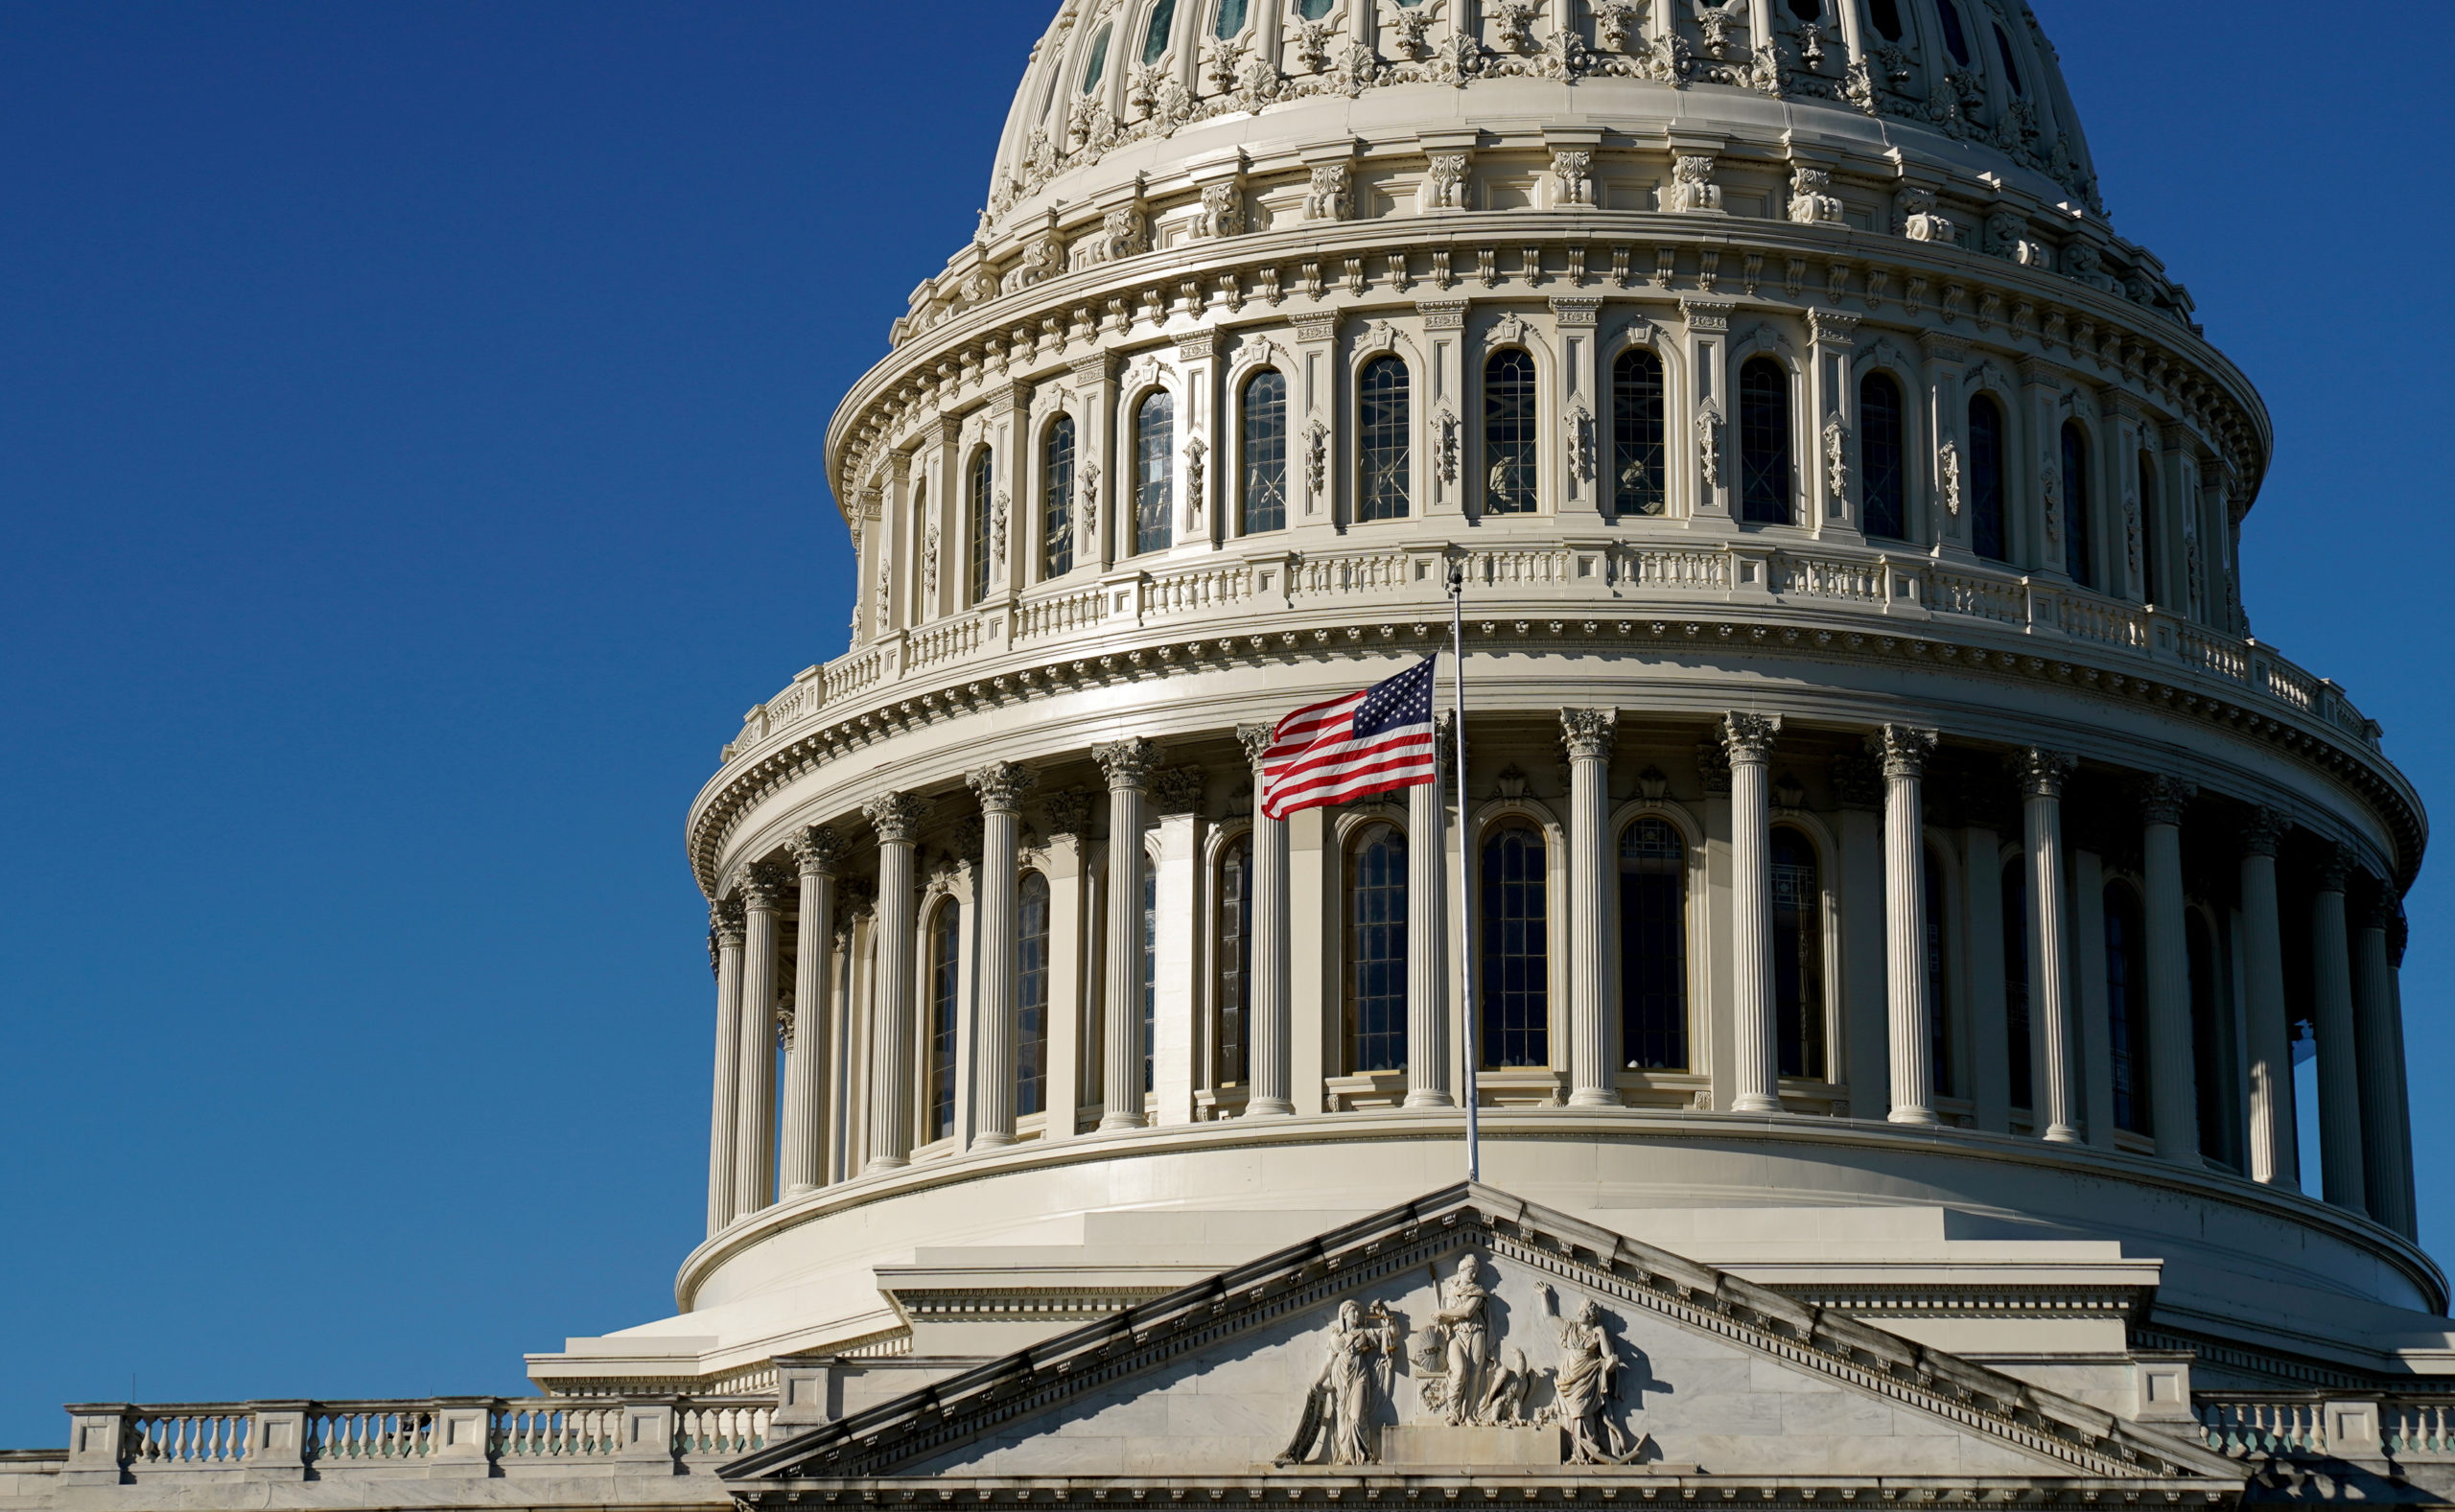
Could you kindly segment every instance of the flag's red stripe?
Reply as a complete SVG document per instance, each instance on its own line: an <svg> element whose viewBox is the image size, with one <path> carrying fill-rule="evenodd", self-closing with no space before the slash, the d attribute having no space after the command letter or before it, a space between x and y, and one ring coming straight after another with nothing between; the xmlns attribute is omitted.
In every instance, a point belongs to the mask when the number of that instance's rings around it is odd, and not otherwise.
<svg viewBox="0 0 2455 1512"><path fill-rule="evenodd" d="M1322 744L1301 751L1287 758L1274 761L1265 756L1265 774L1280 779L1310 772L1318 768L1366 758L1409 742L1429 743L1433 737L1429 729L1417 726L1369 738L1362 742L1347 740Z"/></svg>

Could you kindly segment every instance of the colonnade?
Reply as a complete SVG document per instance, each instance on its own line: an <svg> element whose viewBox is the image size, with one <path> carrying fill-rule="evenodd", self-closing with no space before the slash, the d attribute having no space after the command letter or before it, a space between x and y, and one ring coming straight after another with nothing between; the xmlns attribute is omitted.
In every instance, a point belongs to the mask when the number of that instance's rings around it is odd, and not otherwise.
<svg viewBox="0 0 2455 1512"><path fill-rule="evenodd" d="M2140 970L2151 1146L2116 1130L2104 1011L2104 859L2069 844L2064 808L2072 757L2032 748L2007 754L2020 797L2020 919L2001 933L2026 954L2030 1131L2048 1143L2128 1150L2196 1170L2233 1160L2257 1183L2299 1186L2291 1020L2303 1015L2316 1027L2324 1198L2410 1236L2415 1221L2397 973L2402 949L2390 888L2354 884L2352 853L2327 843L2308 895L2306 991L2289 989L2278 860L2292 826L2280 811L2252 805L2236 826L2233 1059L2214 1059L2196 1022L2182 828L2195 788L2168 776L2134 777ZM712 911L717 1005L709 1231L836 1180L961 1152L1078 1134L1074 1107L1060 1105L1028 1130L1018 1113L1021 806L1032 774L998 760L967 775L979 821L962 831L975 924L964 967L957 1140L923 1139L918 1102L924 1039L917 844L930 805L912 793L882 792L861 808L875 836L876 902L850 919L838 902L851 851L831 828L806 828L776 861L742 868ZM1069 828L1086 889L1080 939L1088 942L1071 1003L1044 996L1048 1012L1084 1014L1076 1034L1098 1082L1096 1133L1114 1135L1193 1116L1198 995L1153 989L1151 949L1168 957L1162 975L1188 975L1183 938L1209 927L1188 800L1167 793L1157 745L1131 737L1090 749L1106 786L1108 836L1141 836L1157 826L1160 876L1144 844L1111 844L1095 867L1085 794L1049 802L1051 826ZM1939 733L1896 723L1866 733L1867 755L1881 774L1881 829L1853 909L1878 908L1876 966L1852 966L1862 991L1835 1060L1848 1064L1849 1112L1922 1128L1939 1125L1926 779ZM1714 1107L1771 1118L1826 1110L1782 1076L1776 1020L1773 764L1783 733L1781 717L1735 710L1717 722L1710 749L1726 763L1728 925L1711 947L1713 1045ZM1553 1058L1559 1104L1576 1110L1624 1105L1609 986L1618 942L1610 779L1620 715L1608 708L1558 711L1567 762L1565 1012ZM1264 1121L1323 1106L1318 1087L1298 1096L1298 1046L1321 1043L1321 1002L1300 1024L1290 822L1251 817L1241 1105L1213 1110ZM1404 1108L1453 1109L1461 1099L1452 1021L1455 946L1446 786L1409 791ZM2005 987L1971 1016L1984 1081L2014 1058ZM2225 1150L2202 1151L2201 1069L2213 1063L2236 1116ZM2000 898L1992 820L1968 829L1967 899ZM790 897L796 924L789 999L780 992L780 921ZM1268 728L1237 731L1256 780ZM1146 882L1157 899L1159 942L1146 946ZM789 1023L778 1092L778 1012ZM2007 1108L1975 1121L2009 1133ZM1160 1003L1145 1043L1144 1003Z"/></svg>

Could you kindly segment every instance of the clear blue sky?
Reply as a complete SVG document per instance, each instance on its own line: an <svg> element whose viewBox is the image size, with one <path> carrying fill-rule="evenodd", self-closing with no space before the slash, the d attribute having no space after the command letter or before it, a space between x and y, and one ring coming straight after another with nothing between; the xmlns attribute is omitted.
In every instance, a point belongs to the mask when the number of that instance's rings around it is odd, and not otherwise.
<svg viewBox="0 0 2455 1512"><path fill-rule="evenodd" d="M742 709L842 647L849 582L820 459L824 422L918 282L970 234L1006 101L1052 0L908 4L16 4L0 21L0 1446L64 1443L63 1401L518 1392L520 1352L657 1316L701 1221L711 993L680 819ZM2455 793L2446 662L2448 246L2446 13L2411 6L2389 28L2312 20L2306 5L2038 0L2090 127L2116 225L2159 251L2274 407L2280 454L2252 525L2247 584L2260 635L2353 691L2432 803ZM2446 1001L2455 858L2442 857L2417 893L2407 996L2417 1082L2455 1073ZM2417 1100L2425 1238L2455 1241L2455 1106Z"/></svg>

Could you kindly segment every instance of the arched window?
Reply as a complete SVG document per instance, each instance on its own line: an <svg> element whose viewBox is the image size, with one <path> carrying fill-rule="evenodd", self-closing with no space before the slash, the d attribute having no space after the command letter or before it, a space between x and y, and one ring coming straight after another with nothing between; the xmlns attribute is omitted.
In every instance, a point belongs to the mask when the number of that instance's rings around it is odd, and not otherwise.
<svg viewBox="0 0 2455 1512"><path fill-rule="evenodd" d="M2194 907L2186 917L2186 950L2192 1022L2200 1150L2210 1157L2232 1165L2239 1163L2228 1111L2226 1066L2228 1062L2226 1026L2218 1006L2218 978L2214 936L2207 918Z"/></svg>
<svg viewBox="0 0 2455 1512"><path fill-rule="evenodd" d="M988 597L991 588L994 525L993 461L991 451L984 447L975 454L969 481L969 553L970 603L976 604Z"/></svg>
<svg viewBox="0 0 2455 1512"><path fill-rule="evenodd" d="M2090 491L2087 476L2089 451L2085 435L2076 422L2066 421L2061 432L2061 488L2067 573L2077 585L2094 587Z"/></svg>
<svg viewBox="0 0 2455 1512"><path fill-rule="evenodd" d="M1104 76L1111 31L1111 26L1103 25L1092 41L1081 87L1082 93L1087 96L1095 91Z"/></svg>
<svg viewBox="0 0 2455 1512"><path fill-rule="evenodd" d="M1952 1054L1952 1016L1948 951L1949 900L1946 871L1940 857L1930 849L1925 855L1923 889L1925 907L1925 956L1929 1012L1929 1049L1932 1094L1939 1098L1956 1095Z"/></svg>
<svg viewBox="0 0 2455 1512"><path fill-rule="evenodd" d="M1215 1005L1215 1083L1222 1085L1240 1084L1247 1082L1252 944L1252 838L1250 832L1232 839L1222 854L1218 878L1217 983Z"/></svg>
<svg viewBox="0 0 2455 1512"><path fill-rule="evenodd" d="M1141 62L1147 67L1160 62L1166 55L1172 30L1176 0L1157 0L1147 25Z"/></svg>
<svg viewBox="0 0 2455 1512"><path fill-rule="evenodd" d="M2025 96L2024 82L2015 58L2013 46L2009 37L2000 26L1993 26L1993 33L2007 82L2016 96Z"/></svg>
<svg viewBox="0 0 2455 1512"><path fill-rule="evenodd" d="M928 1018L927 1029L926 1139L935 1140L950 1137L955 1131L957 1023L960 989L960 907L948 899L932 914L927 941Z"/></svg>
<svg viewBox="0 0 2455 1512"><path fill-rule="evenodd" d="M1018 893L1018 949L1017 965L1017 1072L1016 1110L1018 1116L1042 1112L1045 1099L1049 970L1050 887L1044 875L1036 871L1023 874Z"/></svg>
<svg viewBox="0 0 2455 1512"><path fill-rule="evenodd" d="M1349 856L1346 998L1349 1072L1399 1070L1406 1062L1408 862L1407 838L1391 825L1376 824L1367 826L1354 841Z"/></svg>
<svg viewBox="0 0 2455 1512"><path fill-rule="evenodd" d="M1214 21L1214 36L1222 40L1232 39L1243 32L1248 14L1248 0L1219 0Z"/></svg>
<svg viewBox="0 0 2455 1512"><path fill-rule="evenodd" d="M1548 1066L1549 971L1546 847L1540 830L1522 820L1498 826L1483 841L1480 899L1483 968L1483 1064L1493 1067Z"/></svg>
<svg viewBox="0 0 2455 1512"><path fill-rule="evenodd" d="M1394 356L1382 356L1365 366L1359 382L1359 460L1360 483L1357 517L1362 522L1404 518L1410 514L1410 376L1404 361Z"/></svg>
<svg viewBox="0 0 2455 1512"><path fill-rule="evenodd" d="M1049 427L1043 445L1042 471L1044 504L1043 526L1043 577L1054 579L1071 570L1073 564L1073 500L1076 444L1075 423L1070 416L1060 415Z"/></svg>
<svg viewBox="0 0 2455 1512"><path fill-rule="evenodd" d="M1952 0L1937 0L1938 12L1946 46L1955 60L1966 69L1972 64L1972 56L1960 14Z"/></svg>
<svg viewBox="0 0 2455 1512"><path fill-rule="evenodd" d="M2008 536L2005 504L2004 427L2001 409L1991 397L1980 394L1970 401L1967 411L1969 445L1967 490L1972 524L1973 548L1978 556L2000 562L2008 559Z"/></svg>
<svg viewBox="0 0 2455 1512"><path fill-rule="evenodd" d="M1242 404L1242 473L1240 534L1279 530L1286 526L1288 463L1287 385L1284 376L1274 369L1265 369L1253 375L1244 385Z"/></svg>
<svg viewBox="0 0 2455 1512"><path fill-rule="evenodd" d="M1301 18L1308 20L1318 20L1326 16L1335 6L1337 0L1299 0L1298 10Z"/></svg>
<svg viewBox="0 0 2455 1512"><path fill-rule="evenodd" d="M1776 1022L1780 1075L1796 1078L1823 1078L1826 1062L1824 961L1820 870L1817 854L1811 841L1798 830L1785 826L1773 830L1771 845Z"/></svg>
<svg viewBox="0 0 2455 1512"><path fill-rule="evenodd" d="M1135 492L1134 551L1143 552L1164 549L1172 545L1173 518L1173 396L1165 389L1153 391L1141 403L1136 410L1135 434L1136 477Z"/></svg>
<svg viewBox="0 0 2455 1512"><path fill-rule="evenodd" d="M2139 454L2137 466L2140 514L2140 558L2143 600L2152 605L2164 602L2158 549L2160 512L2155 461L2147 452Z"/></svg>
<svg viewBox="0 0 2455 1512"><path fill-rule="evenodd" d="M1792 492L1789 375L1777 361L1760 356L1743 363L1740 381L1739 426L1742 519L1749 523L1789 524L1792 519Z"/></svg>
<svg viewBox="0 0 2455 1512"><path fill-rule="evenodd" d="M1157 923L1157 867L1146 862L1142 874L1142 936L1140 998L1142 1059L1142 1090L1147 1094L1155 1089L1155 1061Z"/></svg>
<svg viewBox="0 0 2455 1512"><path fill-rule="evenodd" d="M1615 511L1621 515L1660 516L1667 510L1666 455L1666 393L1664 370L1660 356L1641 346L1623 353L1615 363L1613 373L1613 420Z"/></svg>
<svg viewBox="0 0 2455 1512"><path fill-rule="evenodd" d="M1897 0L1868 0L1868 12L1875 27L1886 40L1899 42L1904 35L1903 21L1899 12Z"/></svg>
<svg viewBox="0 0 2455 1512"><path fill-rule="evenodd" d="M2103 895L2108 1028L2113 1078L2113 1113L2116 1128L2144 1135L2150 1131L2149 1065L2145 985L2146 963L2142 913L2137 895L2125 884L2108 884Z"/></svg>
<svg viewBox="0 0 2455 1512"><path fill-rule="evenodd" d="M1901 387L1890 376L1872 372L1859 383L1862 528L1871 537L1901 539L1906 537L1906 420Z"/></svg>
<svg viewBox="0 0 2455 1512"><path fill-rule="evenodd" d="M2016 858L2004 866L2001 880L2001 930L2010 1102L2014 1107L2034 1108L2034 1074L2031 1051L2031 1025L2027 937L2027 874L2025 858Z"/></svg>
<svg viewBox="0 0 2455 1512"><path fill-rule="evenodd" d="M1533 363L1525 350L1511 347L1495 352L1487 361L1485 373L1484 441L1486 480L1484 506L1487 514L1525 514L1536 508L1536 395Z"/></svg>
<svg viewBox="0 0 2455 1512"><path fill-rule="evenodd" d="M1632 1069L1686 1069L1690 1063L1687 1041L1688 1007L1686 850L1681 834L1667 822L1649 818L1638 820L1624 831L1620 843L1621 1020L1624 1062Z"/></svg>

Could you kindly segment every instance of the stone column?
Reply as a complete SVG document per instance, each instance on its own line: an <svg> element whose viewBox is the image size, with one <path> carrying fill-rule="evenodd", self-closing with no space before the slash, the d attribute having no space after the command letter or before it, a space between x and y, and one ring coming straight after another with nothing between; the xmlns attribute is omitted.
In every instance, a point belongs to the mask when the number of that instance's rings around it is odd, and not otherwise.
<svg viewBox="0 0 2455 1512"><path fill-rule="evenodd" d="M824 1151L832 1109L826 1083L827 1052L841 1008L833 1001L836 869L840 859L840 844L830 830L813 825L788 844L797 864L800 896L792 1029L786 1050L779 1165L783 1196L787 1199L810 1192L827 1182Z"/></svg>
<svg viewBox="0 0 2455 1512"><path fill-rule="evenodd" d="M2250 1175L2256 1181L2298 1191L2298 1136L2289 1023L2284 989L2276 858L2289 821L2278 809L2255 808L2241 829L2239 871L2245 1009Z"/></svg>
<svg viewBox="0 0 2455 1512"><path fill-rule="evenodd" d="M1408 1087L1403 1105L1412 1108L1446 1108L1457 1105L1451 1089L1451 1070L1447 941L1449 932L1446 877L1449 864L1442 784L1438 779L1409 788L1408 996Z"/></svg>
<svg viewBox="0 0 2455 1512"><path fill-rule="evenodd" d="M2193 785L2165 776L2151 776L2142 789L2144 911L2153 1133L2160 1157L2196 1167L2201 1164L2194 1030L2186 933L2186 906L2182 870L2181 826L2183 812L2197 792Z"/></svg>
<svg viewBox="0 0 2455 1512"><path fill-rule="evenodd" d="M1723 721L1723 739L1731 765L1733 872L1733 968L1735 1022L1735 1095L1730 1109L1737 1112L1778 1112L1778 1058L1770 877L1769 751L1781 724L1780 716L1732 712Z"/></svg>
<svg viewBox="0 0 2455 1512"><path fill-rule="evenodd" d="M2326 1201L2360 1214L2368 1211L2364 1179L2363 1117L2345 893L2351 862L2344 848L2330 846L2322 861L2311 915L2311 959L2318 1036L2318 1071L2324 1193Z"/></svg>
<svg viewBox="0 0 2455 1512"><path fill-rule="evenodd" d="M993 762L966 776L981 806L983 828L982 871L977 895L978 978L978 1040L973 1095L977 1122L970 1147L987 1150L1012 1144L1015 1138L1019 1025L1017 1021L1019 797L1030 781L1024 767L1013 762Z"/></svg>
<svg viewBox="0 0 2455 1512"><path fill-rule="evenodd" d="M863 806L878 839L878 895L876 905L874 985L875 1010L870 1036L871 1063L867 1102L867 1172L891 1171L908 1164L914 1129L915 973L914 842L924 804L912 795L890 791L873 798Z"/></svg>
<svg viewBox="0 0 2455 1512"><path fill-rule="evenodd" d="M2044 1138L2058 1143L2083 1143L2073 1093L2073 1058L2077 1031L2065 890L2065 862L2060 804L2064 781L2074 763L2069 756L2032 748L2021 754L2017 765L2023 799L2028 886L2029 977L2031 1012L2040 1028L2041 1063L2032 1067L2034 1112L2044 1123Z"/></svg>
<svg viewBox="0 0 2455 1512"><path fill-rule="evenodd" d="M740 1035L736 1044L740 1062L735 1175L736 1218L752 1216L773 1203L775 1198L777 995L779 946L777 917L788 881L782 869L762 864L747 869L737 883L744 906L745 924L742 956Z"/></svg>
<svg viewBox="0 0 2455 1512"><path fill-rule="evenodd" d="M1041 1141L1073 1138L1085 1092L1084 1044L1101 964L1095 952L1090 868L1090 817L1096 805L1095 796L1084 788L1071 788L1050 795L1042 804L1048 834L1046 873L1051 889L1045 1111Z"/></svg>
<svg viewBox="0 0 2455 1512"><path fill-rule="evenodd" d="M1147 861L1143 846L1147 784L1158 753L1153 742L1139 737L1093 746L1092 755L1107 778L1110 795L1103 1051L1104 1055L1102 1131L1137 1128L1145 1125L1142 959L1144 932L1142 896Z"/></svg>
<svg viewBox="0 0 2455 1512"><path fill-rule="evenodd" d="M2388 951L2386 983L2395 1031L2393 1045L2395 1053L2394 1086L2397 1102L2392 1124L2398 1136L2401 1169L2403 1175L2402 1210L2411 1225L2406 1230L2406 1237L2418 1241L2418 1203L2410 1109L2409 1079L2400 988L2400 972L2409 939L2409 921L2399 900L2395 906L2386 943Z"/></svg>
<svg viewBox="0 0 2455 1512"><path fill-rule="evenodd" d="M739 1082L738 1040L740 1036L743 911L737 900L722 899L711 903L711 953L717 988L717 999L707 1224L711 1236L730 1224L735 1216L734 1174Z"/></svg>
<svg viewBox="0 0 2455 1512"><path fill-rule="evenodd" d="M2400 1020L2396 1007L2388 935L2394 913L2387 883L2381 880L2366 902L2351 960L2359 1050L2358 1065L2363 1115L2364 1179L2370 1214L2381 1224L2409 1238L2415 1234L2415 1215L2405 1208L2409 1184L2404 1167L2408 1147L2401 1116L2404 1099Z"/></svg>
<svg viewBox="0 0 2455 1512"><path fill-rule="evenodd" d="M1292 1114L1289 919L1289 853L1287 822L1269 818L1260 808L1265 787L1261 762L1273 740L1274 727L1262 724L1240 725L1238 734L1253 766L1254 812L1252 834L1251 945L1248 1001L1249 1088L1244 1117Z"/></svg>
<svg viewBox="0 0 2455 1512"><path fill-rule="evenodd" d="M1607 708L1561 709L1562 735L1570 756L1569 866L1568 1052L1571 1106L1615 1106L1620 1103L1611 1050L1610 1021L1602 996L1609 978L1609 945L1619 935L1608 916L1613 854L1607 842L1609 764L1616 738L1617 709Z"/></svg>
<svg viewBox="0 0 2455 1512"><path fill-rule="evenodd" d="M1887 1005L1890 1081L1889 1123L1931 1126L1940 1123L1932 1108L1931 1004L1927 958L1922 773L1938 738L1935 732L1887 724L1870 743L1882 760L1885 784L1884 805Z"/></svg>
<svg viewBox="0 0 2455 1512"><path fill-rule="evenodd" d="M1202 916L1204 781L1201 768L1182 764L1157 774L1149 790L1156 816L1152 892L1154 902L1152 1019L1147 1052L1153 1066L1149 1117L1156 1128L1193 1124L1202 1052L1199 1036L1204 925Z"/></svg>

